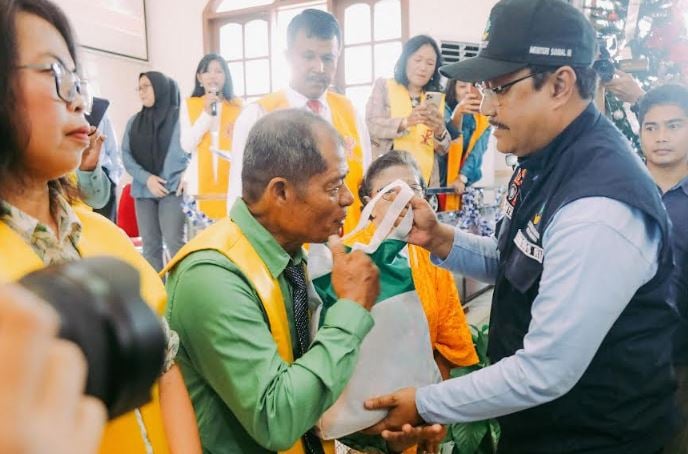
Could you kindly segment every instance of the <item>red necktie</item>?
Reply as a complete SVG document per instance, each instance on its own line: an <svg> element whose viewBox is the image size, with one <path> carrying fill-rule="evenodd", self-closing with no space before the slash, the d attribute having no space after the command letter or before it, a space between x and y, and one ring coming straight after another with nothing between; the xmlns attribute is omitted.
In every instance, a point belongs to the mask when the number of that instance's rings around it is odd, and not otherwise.
<svg viewBox="0 0 688 454"><path fill-rule="evenodd" d="M306 104L309 109L314 113L318 115L320 115L322 109L322 105L320 101L316 99L309 99Z"/></svg>

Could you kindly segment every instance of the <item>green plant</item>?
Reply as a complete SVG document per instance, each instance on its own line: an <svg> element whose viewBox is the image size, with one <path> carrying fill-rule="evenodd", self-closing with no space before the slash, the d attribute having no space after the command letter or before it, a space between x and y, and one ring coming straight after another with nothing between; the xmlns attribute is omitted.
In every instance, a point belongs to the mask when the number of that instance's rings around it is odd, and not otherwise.
<svg viewBox="0 0 688 454"><path fill-rule="evenodd" d="M491 419L490 420L451 424L448 428L448 439L455 442L453 454L493 454L496 450L500 435L500 428L497 420ZM470 325L474 345L480 361L472 366L453 368L450 374L452 378L460 377L488 366L490 362L487 356L488 334L489 325L484 325L480 328Z"/></svg>

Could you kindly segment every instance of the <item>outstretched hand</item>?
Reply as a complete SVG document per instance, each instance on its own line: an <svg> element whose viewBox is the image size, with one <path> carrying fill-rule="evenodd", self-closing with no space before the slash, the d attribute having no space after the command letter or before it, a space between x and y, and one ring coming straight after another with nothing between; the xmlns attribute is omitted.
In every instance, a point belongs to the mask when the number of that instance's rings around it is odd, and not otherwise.
<svg viewBox="0 0 688 454"><path fill-rule="evenodd" d="M416 388L404 388L387 395L372 398L365 401L364 405L367 410L389 410L387 417L364 431L369 434L379 434L386 430L400 431L404 425L408 424L412 426L417 426L424 423L417 410L415 398L416 392Z"/></svg>

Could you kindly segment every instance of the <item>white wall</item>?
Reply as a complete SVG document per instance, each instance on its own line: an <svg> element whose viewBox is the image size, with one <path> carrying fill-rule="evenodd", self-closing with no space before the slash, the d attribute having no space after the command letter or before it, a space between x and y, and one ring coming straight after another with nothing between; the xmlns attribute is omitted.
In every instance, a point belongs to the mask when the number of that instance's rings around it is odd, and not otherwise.
<svg viewBox="0 0 688 454"><path fill-rule="evenodd" d="M450 40L466 42L479 43L490 11L498 0L409 0L409 15L410 19L409 30L411 36L418 34L428 34L439 40Z"/></svg>
<svg viewBox="0 0 688 454"><path fill-rule="evenodd" d="M121 138L127 119L141 108L136 90L139 73L151 70L159 70L179 82L182 97L188 96L193 88L193 79L196 66L203 54L202 12L207 0L146 0L148 35L148 47L149 61L146 62L87 49L83 49L81 54L86 73L96 88L96 94L109 99L111 103L109 114L113 121L117 133Z"/></svg>

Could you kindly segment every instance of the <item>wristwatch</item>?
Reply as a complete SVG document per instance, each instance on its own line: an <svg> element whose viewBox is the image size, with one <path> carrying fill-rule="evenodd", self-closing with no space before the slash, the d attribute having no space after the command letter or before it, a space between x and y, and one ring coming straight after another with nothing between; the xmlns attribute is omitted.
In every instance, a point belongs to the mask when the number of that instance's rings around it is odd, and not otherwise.
<svg viewBox="0 0 688 454"><path fill-rule="evenodd" d="M466 183L467 185L468 179L465 175L461 174L459 174L459 178L465 185Z"/></svg>

